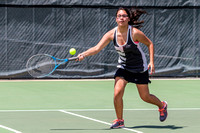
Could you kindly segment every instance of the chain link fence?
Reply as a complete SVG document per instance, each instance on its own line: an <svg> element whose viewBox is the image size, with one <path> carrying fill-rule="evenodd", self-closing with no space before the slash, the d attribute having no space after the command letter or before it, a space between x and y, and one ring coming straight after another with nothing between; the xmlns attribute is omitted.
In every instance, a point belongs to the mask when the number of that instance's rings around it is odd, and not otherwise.
<svg viewBox="0 0 200 133"><path fill-rule="evenodd" d="M88 0L82 1L74 0L70 1L58 0L52 0L48 1L42 0L25 1L19 0L6 0L0 2L0 52L1 56L0 61L0 78L31 78L26 69L26 62L28 58L35 54L42 53L49 54L59 58L71 57L68 51L72 47L77 50L77 54L97 44L105 33L116 26L115 17L116 11L119 6L138 6L146 10L148 14L141 17L145 22L141 30L153 41L155 49L155 64L156 72L152 77L197 77L200 75L199 71L200 67L199 58L200 55L199 50L200 45L199 41L200 35L200 20L200 2L183 1L176 2L159 2L155 0L139 2L136 0L123 1L101 0L92 2ZM87 58L81 62L70 62L65 66L59 69L47 78L112 78L117 68L116 68L118 57L111 42L109 45L96 55ZM141 45L144 51L148 60L149 60L148 49L142 43Z"/></svg>

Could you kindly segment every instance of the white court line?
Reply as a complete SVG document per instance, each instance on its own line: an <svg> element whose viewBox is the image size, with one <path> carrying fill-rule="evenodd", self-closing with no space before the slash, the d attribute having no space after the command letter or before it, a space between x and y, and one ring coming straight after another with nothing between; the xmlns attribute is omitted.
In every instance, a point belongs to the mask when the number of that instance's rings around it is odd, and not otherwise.
<svg viewBox="0 0 200 133"><path fill-rule="evenodd" d="M109 123L95 119L84 116L70 112L67 112L70 111L114 111L114 109L42 109L44 110L0 110L0 114L2 111L2 113L13 112L53 112L51 111L57 112L57 111L72 115L76 116L90 120L94 121L108 125L111 125L111 123ZM168 110L180 111L178 110L186 111L190 110L193 111L200 110L200 108L168 108ZM156 109L125 109L123 110L132 111L145 111L158 110ZM14 132L15 133L23 133L21 132L8 127L1 125L0 124L0 128L3 128ZM122 128L125 130L127 130L138 133L142 133L143 132L127 128ZM66 111L64 110L68 110Z"/></svg>
<svg viewBox="0 0 200 133"><path fill-rule="evenodd" d="M15 133L23 133L21 132L16 130L2 125L0 125L0 129L1 128L11 131Z"/></svg>
<svg viewBox="0 0 200 133"><path fill-rule="evenodd" d="M0 112L45 112L58 111L62 110L71 111L114 111L114 109L42 109L40 110L0 110ZM185 111L189 110L193 111L194 110L200 110L200 108L168 108L168 110L177 111ZM159 110L154 108L150 109L124 109L124 111L146 111Z"/></svg>
<svg viewBox="0 0 200 133"><path fill-rule="evenodd" d="M72 115L86 119L100 123L105 124L111 126L111 123L109 123L99 120L92 118L81 115L70 112L63 110L58 110L61 112ZM137 133L143 133L143 132L131 129L127 128L122 128L122 129L130 131Z"/></svg>
<svg viewBox="0 0 200 133"><path fill-rule="evenodd" d="M63 109L61 110L74 111L115 111L115 109ZM166 110L170 110L174 111L172 110L177 111L175 110L179 111L183 111L186 110L184 111L189 110L200 110L200 108L169 108ZM150 111L157 110L155 111L159 110L156 108L152 109L154 108L150 109L122 109L125 111Z"/></svg>

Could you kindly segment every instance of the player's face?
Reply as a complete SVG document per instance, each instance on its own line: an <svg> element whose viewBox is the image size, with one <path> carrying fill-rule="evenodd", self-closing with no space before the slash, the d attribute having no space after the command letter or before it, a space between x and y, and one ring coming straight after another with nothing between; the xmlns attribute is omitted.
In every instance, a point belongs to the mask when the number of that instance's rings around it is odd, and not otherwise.
<svg viewBox="0 0 200 133"><path fill-rule="evenodd" d="M129 19L128 15L125 10L120 10L117 12L116 21L119 27L120 26L127 26L129 21L131 20Z"/></svg>

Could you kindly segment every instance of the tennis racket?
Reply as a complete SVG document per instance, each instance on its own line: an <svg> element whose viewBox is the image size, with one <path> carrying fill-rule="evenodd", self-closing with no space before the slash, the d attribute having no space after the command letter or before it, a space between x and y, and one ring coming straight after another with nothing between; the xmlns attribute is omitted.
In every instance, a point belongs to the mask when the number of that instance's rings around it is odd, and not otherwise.
<svg viewBox="0 0 200 133"><path fill-rule="evenodd" d="M66 59L62 59L56 58L53 56L46 54L38 54L34 55L28 59L26 66L28 73L33 77L37 78L41 78L46 77L53 73L59 66L68 62L69 61L73 61L78 59L78 57L74 57Z"/></svg>

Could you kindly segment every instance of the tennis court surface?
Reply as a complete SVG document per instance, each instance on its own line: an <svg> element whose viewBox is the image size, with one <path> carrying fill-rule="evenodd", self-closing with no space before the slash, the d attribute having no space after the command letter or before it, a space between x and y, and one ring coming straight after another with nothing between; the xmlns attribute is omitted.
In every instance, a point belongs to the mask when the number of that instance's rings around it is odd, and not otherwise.
<svg viewBox="0 0 200 133"><path fill-rule="evenodd" d="M192 80L158 80L154 79L150 85L150 92L158 97L162 100L166 100L168 103L168 110L169 114L167 119L164 123L159 121L159 114L155 106L145 103L140 99L136 88L134 84L128 84L125 91L124 98L124 116L126 128L120 129L109 129L111 122L116 118L113 105L113 87L114 81L112 80L87 81L83 80L77 81L35 81L37 80L30 81L20 81L14 80L4 81L0 81L0 98L1 96L0 105L0 133L162 133L187 133L189 132L196 133L200 132L199 126L200 120L200 90L199 88L200 80L196 79Z"/></svg>

